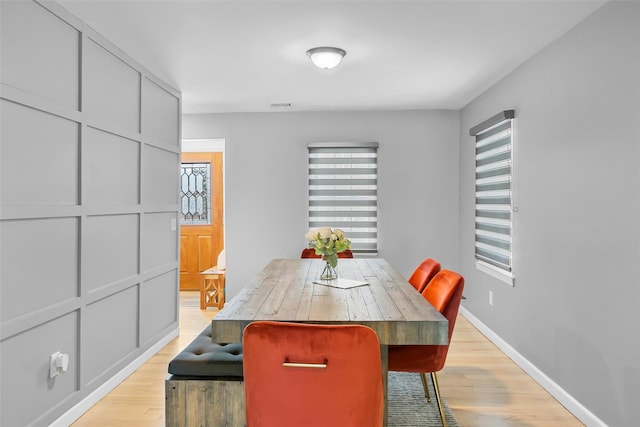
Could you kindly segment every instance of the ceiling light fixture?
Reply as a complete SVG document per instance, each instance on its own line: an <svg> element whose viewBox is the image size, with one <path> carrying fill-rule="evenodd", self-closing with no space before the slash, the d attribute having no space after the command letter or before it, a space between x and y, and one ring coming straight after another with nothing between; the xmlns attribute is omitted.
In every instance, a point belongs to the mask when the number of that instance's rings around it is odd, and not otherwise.
<svg viewBox="0 0 640 427"><path fill-rule="evenodd" d="M339 65L342 59L346 55L346 51L342 49L333 47L318 47L310 49L306 52L311 59L314 64L318 67L324 69L331 69Z"/></svg>

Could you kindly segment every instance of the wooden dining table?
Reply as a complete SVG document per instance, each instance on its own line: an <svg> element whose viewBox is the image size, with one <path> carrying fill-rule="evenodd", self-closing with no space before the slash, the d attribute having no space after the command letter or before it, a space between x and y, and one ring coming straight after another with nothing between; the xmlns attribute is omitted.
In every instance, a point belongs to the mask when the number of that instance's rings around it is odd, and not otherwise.
<svg viewBox="0 0 640 427"><path fill-rule="evenodd" d="M273 259L235 296L225 306L212 320L212 341L217 342L236 342L241 341L244 328L251 322L263 320L326 324L361 324L372 328L377 334L380 343L385 402L385 425L387 425L387 393L388 345L409 345L448 344L448 321L430 304L386 261L380 258L355 258L351 259L340 259L338 266L338 277L367 284L346 289L313 283L319 279L324 265L321 259Z"/></svg>

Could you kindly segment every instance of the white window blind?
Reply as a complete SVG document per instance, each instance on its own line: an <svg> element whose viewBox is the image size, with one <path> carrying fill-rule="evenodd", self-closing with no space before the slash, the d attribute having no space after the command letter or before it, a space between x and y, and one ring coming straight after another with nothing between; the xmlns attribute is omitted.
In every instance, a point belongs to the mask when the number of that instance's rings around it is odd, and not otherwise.
<svg viewBox="0 0 640 427"><path fill-rule="evenodd" d="M312 143L308 145L309 153L309 228L328 227L342 229L351 243L351 249L356 254L377 255L377 141L367 143Z"/></svg>
<svg viewBox="0 0 640 427"><path fill-rule="evenodd" d="M471 129L470 134L476 138L475 183L475 258L509 274L512 270L512 153L512 120L514 116L513 110L507 110Z"/></svg>

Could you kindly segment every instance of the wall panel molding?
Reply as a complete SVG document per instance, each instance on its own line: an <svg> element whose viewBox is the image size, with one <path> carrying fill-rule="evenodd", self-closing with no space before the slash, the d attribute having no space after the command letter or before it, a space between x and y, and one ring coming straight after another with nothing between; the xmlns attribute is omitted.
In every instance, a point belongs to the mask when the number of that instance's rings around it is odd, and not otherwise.
<svg viewBox="0 0 640 427"><path fill-rule="evenodd" d="M83 114L79 111L67 108L47 99L12 86L5 83L0 83L0 97L4 100L40 111L44 112L79 123L83 121Z"/></svg>
<svg viewBox="0 0 640 427"><path fill-rule="evenodd" d="M2 258L0 289L4 304L10 304L0 320L0 374L2 381L0 425L55 424L57 418L72 421L80 415L75 408L89 409L82 399L105 394L120 382L112 379L145 361L177 334L178 252L178 227L172 227L180 209L177 189L181 139L181 94L54 1L27 0L19 2L0 2L2 23L0 99L3 105L0 145L2 161L2 203L0 207ZM40 378L36 383L14 382L11 350L28 337L32 340L31 363L21 367L21 375ZM49 355L57 351L70 354L72 368L69 373L47 381ZM50 333L53 327L62 324L75 325L61 334ZM37 43L47 44L44 52L32 48ZM50 62L50 68L37 66L44 61ZM54 84L58 74L63 84ZM20 33L24 37L4 37Z"/></svg>

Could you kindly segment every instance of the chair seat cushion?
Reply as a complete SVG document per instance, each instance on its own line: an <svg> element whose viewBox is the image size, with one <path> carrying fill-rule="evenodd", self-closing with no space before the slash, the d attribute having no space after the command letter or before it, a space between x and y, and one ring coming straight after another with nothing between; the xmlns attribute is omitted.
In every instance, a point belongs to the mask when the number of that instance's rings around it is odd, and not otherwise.
<svg viewBox="0 0 640 427"><path fill-rule="evenodd" d="M211 337L211 324L169 363L168 372L174 375L197 377L243 377L243 368L242 343L213 343Z"/></svg>

